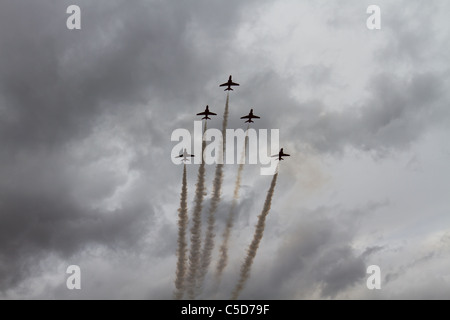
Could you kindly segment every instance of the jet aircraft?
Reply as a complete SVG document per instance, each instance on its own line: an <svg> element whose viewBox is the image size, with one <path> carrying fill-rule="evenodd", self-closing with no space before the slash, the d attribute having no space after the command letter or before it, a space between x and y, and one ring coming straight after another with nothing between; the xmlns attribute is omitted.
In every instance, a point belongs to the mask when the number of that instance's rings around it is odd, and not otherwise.
<svg viewBox="0 0 450 320"><path fill-rule="evenodd" d="M228 80L227 82L220 85L218 86L222 87L226 86L227 88L223 91L232 91L234 90L230 87L233 86L239 86L239 84L232 81L232 76L230 75Z"/></svg>

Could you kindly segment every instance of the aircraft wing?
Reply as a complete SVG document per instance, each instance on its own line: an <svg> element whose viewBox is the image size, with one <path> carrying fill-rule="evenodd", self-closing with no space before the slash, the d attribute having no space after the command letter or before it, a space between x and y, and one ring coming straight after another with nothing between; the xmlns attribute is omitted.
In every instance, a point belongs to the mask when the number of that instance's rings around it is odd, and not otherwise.
<svg viewBox="0 0 450 320"><path fill-rule="evenodd" d="M253 115L252 119L253 118L260 119L260 117L258 116Z"/></svg>
<svg viewBox="0 0 450 320"><path fill-rule="evenodd" d="M228 84L231 86L239 86L239 84L237 83L232 82Z"/></svg>
<svg viewBox="0 0 450 320"><path fill-rule="evenodd" d="M251 118L250 115L246 115L248 116L244 116L239 119L250 119Z"/></svg>
<svg viewBox="0 0 450 320"><path fill-rule="evenodd" d="M206 115L209 113L203 112L199 113L196 114L198 115Z"/></svg>
<svg viewBox="0 0 450 320"><path fill-rule="evenodd" d="M212 115L218 115L216 113L210 112L207 114Z"/></svg>
<svg viewBox="0 0 450 320"><path fill-rule="evenodd" d="M218 86L221 86L219 87L228 86L228 83L224 83Z"/></svg>

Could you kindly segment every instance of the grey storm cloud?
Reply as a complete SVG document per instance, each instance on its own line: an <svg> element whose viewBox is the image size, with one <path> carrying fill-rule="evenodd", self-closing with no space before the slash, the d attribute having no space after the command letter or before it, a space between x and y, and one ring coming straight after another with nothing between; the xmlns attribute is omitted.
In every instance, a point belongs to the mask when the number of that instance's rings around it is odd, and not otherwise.
<svg viewBox="0 0 450 320"><path fill-rule="evenodd" d="M280 141L288 139L298 144L307 144L324 153L333 152L341 152L348 146L365 151L374 151L382 154L389 150L406 149L433 125L444 126L448 116L447 107L448 95L445 88L447 82L444 71L411 73L406 79L387 72L380 72L373 76L366 89L368 96L366 100L349 106L339 111L330 111L321 100L315 100L299 102L286 94L286 88L289 88L292 78L287 76L281 78L274 73L268 71L251 81L257 87L263 83L270 89L271 94L267 97L250 91L249 95L258 107L257 111L267 116L255 125L264 128L276 127L280 128ZM276 106L281 106L286 110L286 114L279 114Z"/></svg>
<svg viewBox="0 0 450 320"><path fill-rule="evenodd" d="M284 236L274 249L267 248L268 243L276 241L276 238L268 238L263 244L259 251L266 251L264 265L267 267L254 270L247 284L248 288L242 292L242 298L269 299L274 296L283 299L308 297L318 289L321 298L335 298L338 294L355 285L365 286L366 264L366 254L352 248L352 242L356 234L357 219L351 218L354 214L375 210L369 207L361 208L349 214L336 207L330 208L323 207L311 212L300 212L297 220L281 232ZM337 221L331 217L336 213L343 219Z"/></svg>

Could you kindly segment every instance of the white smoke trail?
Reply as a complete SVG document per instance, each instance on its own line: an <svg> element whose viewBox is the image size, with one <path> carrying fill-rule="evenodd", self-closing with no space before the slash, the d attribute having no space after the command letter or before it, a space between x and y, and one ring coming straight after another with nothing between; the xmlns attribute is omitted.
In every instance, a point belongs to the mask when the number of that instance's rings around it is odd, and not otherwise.
<svg viewBox="0 0 450 320"><path fill-rule="evenodd" d="M212 252L214 248L215 231L214 233L215 225L215 214L221 199L221 191L223 179L223 163L217 163L215 171L215 175L213 183L213 188L211 201L208 213L207 227L203 249L199 273L198 284L199 291L201 289L211 261ZM223 155L225 154L226 136L226 132L229 110L229 94L227 94L222 126L223 146L219 152L219 159L223 159Z"/></svg>
<svg viewBox="0 0 450 320"><path fill-rule="evenodd" d="M231 297L233 300L237 299L250 275L250 270L258 249L261 239L262 239L265 227L265 220L270 210L271 204L272 199L278 175L278 171L273 178L268 192L266 198L263 209L260 215L259 215L253 239L248 249L248 253L246 258L241 267L240 277Z"/></svg>
<svg viewBox="0 0 450 320"><path fill-rule="evenodd" d="M225 268L228 262L228 244L234 223L234 218L237 204L239 197L239 193L241 185L241 179L244 166L245 155L246 151L247 143L247 136L249 127L248 125L243 149L241 155L240 163L238 168L234 191L232 204L229 212L226 226L224 232L222 236L223 240L219 250L220 254L219 260L217 264L216 270L216 274L217 288L219 287L222 275Z"/></svg>
<svg viewBox="0 0 450 320"><path fill-rule="evenodd" d="M205 184L205 162L203 158L203 154L205 149L205 143L203 135L202 137L202 155L201 153L202 160L198 172L198 178L196 186L195 197L194 202L195 202L192 219L193 223L191 230L191 245L189 259L189 268L186 280L186 284L187 294L189 299L195 299L196 281L197 272L200 260L201 238L201 215L203 204ZM206 120L205 125L204 132L206 132Z"/></svg>
<svg viewBox="0 0 450 320"><path fill-rule="evenodd" d="M182 183L182 187L179 212L178 217L178 231L179 229L178 238L178 245L177 254L178 258L175 285L176 289L174 293L174 299L179 300L183 297L185 288L184 284L187 265L187 257L186 259L187 251L186 232L188 221L187 194L187 183L186 164L184 164L183 173Z"/></svg>

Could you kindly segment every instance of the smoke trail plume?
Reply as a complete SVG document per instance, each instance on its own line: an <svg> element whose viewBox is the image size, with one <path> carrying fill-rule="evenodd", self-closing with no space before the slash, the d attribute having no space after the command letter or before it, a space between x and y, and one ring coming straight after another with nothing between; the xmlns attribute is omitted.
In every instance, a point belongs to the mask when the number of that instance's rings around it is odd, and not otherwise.
<svg viewBox="0 0 450 320"><path fill-rule="evenodd" d="M196 279L198 266L200 261L201 239L201 219L202 205L204 197L205 181L205 162L203 158L203 154L205 149L205 142L202 135L202 161L199 167L194 202L195 202L192 219L193 223L191 230L191 246L189 258L189 268L186 280L187 294L189 299L194 299L195 297ZM205 125L204 132L206 132L206 120Z"/></svg>
<svg viewBox="0 0 450 320"><path fill-rule="evenodd" d="M247 145L247 135L246 136L244 141L244 147L241 154L241 160L238 168L234 191L232 204L229 212L226 226L223 235L223 240L220 249L220 255L219 260L217 264L216 273L217 287L219 286L222 275L228 261L228 244L231 233L234 223L234 219L236 208L238 202L241 183L241 179L244 166L245 154L246 149ZM247 134L248 134L249 125L247 128Z"/></svg>
<svg viewBox="0 0 450 320"><path fill-rule="evenodd" d="M237 299L250 275L251 267L264 232L265 226L265 220L270 210L272 198L276 184L278 173L278 171L274 176L271 183L270 188L267 194L263 209L260 215L259 215L254 236L252 241L248 249L248 253L246 258L241 267L240 276L239 280L232 294L231 299Z"/></svg>
<svg viewBox="0 0 450 320"><path fill-rule="evenodd" d="M212 252L214 247L215 232L214 234L215 222L215 214L221 199L221 191L223 179L223 163L218 163L216 166L213 187L212 196L208 213L207 229L206 232L199 273L198 283L200 291L211 261ZM223 146L219 152L219 159L223 159L226 143L226 132L229 110L229 94L227 94L222 126Z"/></svg>
<svg viewBox="0 0 450 320"><path fill-rule="evenodd" d="M175 284L176 290L174 293L174 298L178 300L182 299L185 290L184 284L187 265L187 257L186 259L187 251L186 232L188 221L187 194L187 183L186 164L184 164L183 173L182 184L182 188L179 212L178 217L178 231L179 229L178 238L178 245L177 254L178 258L176 276Z"/></svg>

